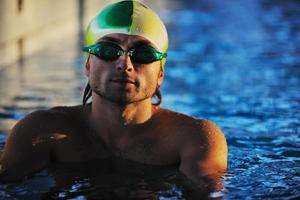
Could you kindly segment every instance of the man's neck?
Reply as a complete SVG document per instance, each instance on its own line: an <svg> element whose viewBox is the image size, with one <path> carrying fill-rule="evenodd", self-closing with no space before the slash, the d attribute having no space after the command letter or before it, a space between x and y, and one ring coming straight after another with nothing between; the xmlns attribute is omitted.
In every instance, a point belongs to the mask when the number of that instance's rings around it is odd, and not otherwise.
<svg viewBox="0 0 300 200"><path fill-rule="evenodd" d="M108 100L96 94L93 94L93 101L92 105L91 114L95 126L104 126L110 130L124 128L129 125L140 124L145 122L150 119L153 113L151 99L146 99L141 101L123 105L118 104L114 102Z"/></svg>

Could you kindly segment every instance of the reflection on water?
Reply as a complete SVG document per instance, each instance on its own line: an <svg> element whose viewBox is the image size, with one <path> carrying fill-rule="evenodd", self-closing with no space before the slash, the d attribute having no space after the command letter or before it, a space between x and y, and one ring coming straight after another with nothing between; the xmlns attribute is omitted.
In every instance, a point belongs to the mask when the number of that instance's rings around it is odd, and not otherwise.
<svg viewBox="0 0 300 200"><path fill-rule="evenodd" d="M240 199L291 199L300 197L300 97L300 5L298 1L260 0L240 0L234 1L179 1L169 9L163 9L159 12L167 23L170 37L170 48L163 88L163 106L202 118L207 118L217 123L226 135L229 146L229 171L223 176L224 188L221 192L212 194L211 198ZM80 104L82 88L85 82L82 72L83 61L78 56L76 38L69 37L58 44L49 44L49 48L37 55L24 61L23 66L14 66L0 73L0 133L0 141L3 146L9 127L15 123L17 117L36 109L41 109L59 105ZM1 195L15 196L13 189L34 195L39 189L39 195L57 189L46 172L18 186L1 186ZM61 200L73 190L81 189L77 195L78 199L84 199L85 191L92 190L89 180L81 179L69 186L66 193L56 193ZM173 197L184 198L180 192L180 185L175 184L167 189L173 192ZM43 183L36 187L35 182ZM62 43L66 44L61 48Z"/></svg>

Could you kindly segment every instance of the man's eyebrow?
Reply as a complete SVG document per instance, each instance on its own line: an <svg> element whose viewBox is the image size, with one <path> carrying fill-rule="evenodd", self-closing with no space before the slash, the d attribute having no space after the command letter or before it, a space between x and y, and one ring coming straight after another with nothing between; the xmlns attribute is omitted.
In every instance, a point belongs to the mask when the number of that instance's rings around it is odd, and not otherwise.
<svg viewBox="0 0 300 200"><path fill-rule="evenodd" d="M108 41L116 43L120 43L120 40L119 39L107 36L102 37L100 40L96 41L98 42L103 41Z"/></svg>
<svg viewBox="0 0 300 200"><path fill-rule="evenodd" d="M138 41L134 43L134 46L147 45L153 47L154 47L151 42L146 40L141 40L143 41Z"/></svg>
<svg viewBox="0 0 300 200"><path fill-rule="evenodd" d="M157 50L157 47L150 42L151 41L145 40L138 40L140 41L133 42L133 43L130 48L134 48L144 46L149 46Z"/></svg>

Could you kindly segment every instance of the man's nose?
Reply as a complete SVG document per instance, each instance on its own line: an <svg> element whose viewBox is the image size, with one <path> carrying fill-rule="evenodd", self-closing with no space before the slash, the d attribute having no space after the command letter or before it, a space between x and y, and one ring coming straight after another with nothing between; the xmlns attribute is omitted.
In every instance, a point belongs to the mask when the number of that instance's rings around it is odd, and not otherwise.
<svg viewBox="0 0 300 200"><path fill-rule="evenodd" d="M119 61L117 65L117 70L122 71L126 71L130 72L133 71L133 64L129 55L128 56L128 52L125 52L121 57L120 55Z"/></svg>

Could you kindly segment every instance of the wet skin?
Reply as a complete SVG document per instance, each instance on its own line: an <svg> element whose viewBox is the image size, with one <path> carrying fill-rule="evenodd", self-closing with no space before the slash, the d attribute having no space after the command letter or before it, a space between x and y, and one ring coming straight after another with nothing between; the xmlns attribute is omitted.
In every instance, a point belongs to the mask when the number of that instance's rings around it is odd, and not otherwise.
<svg viewBox="0 0 300 200"><path fill-rule="evenodd" d="M86 64L86 75L93 91L93 103L84 109L80 106L72 107L59 107L44 111L37 111L30 114L16 124L11 130L1 158L1 173L0 177L1 181L17 180L29 174L44 168L52 163L61 162L81 162L116 157L140 163L160 166L177 165L179 170L191 180L197 183L200 177L208 175L212 176L227 169L227 149L226 140L220 129L213 123L207 120L197 119L183 114L160 108L151 104L151 98L156 90L162 83L164 75L159 61L148 64L136 64L131 61L129 56L123 55L114 61L104 61L92 55ZM124 49L129 49L138 43L150 43L142 37L122 34L112 34L102 40L115 42Z"/></svg>

